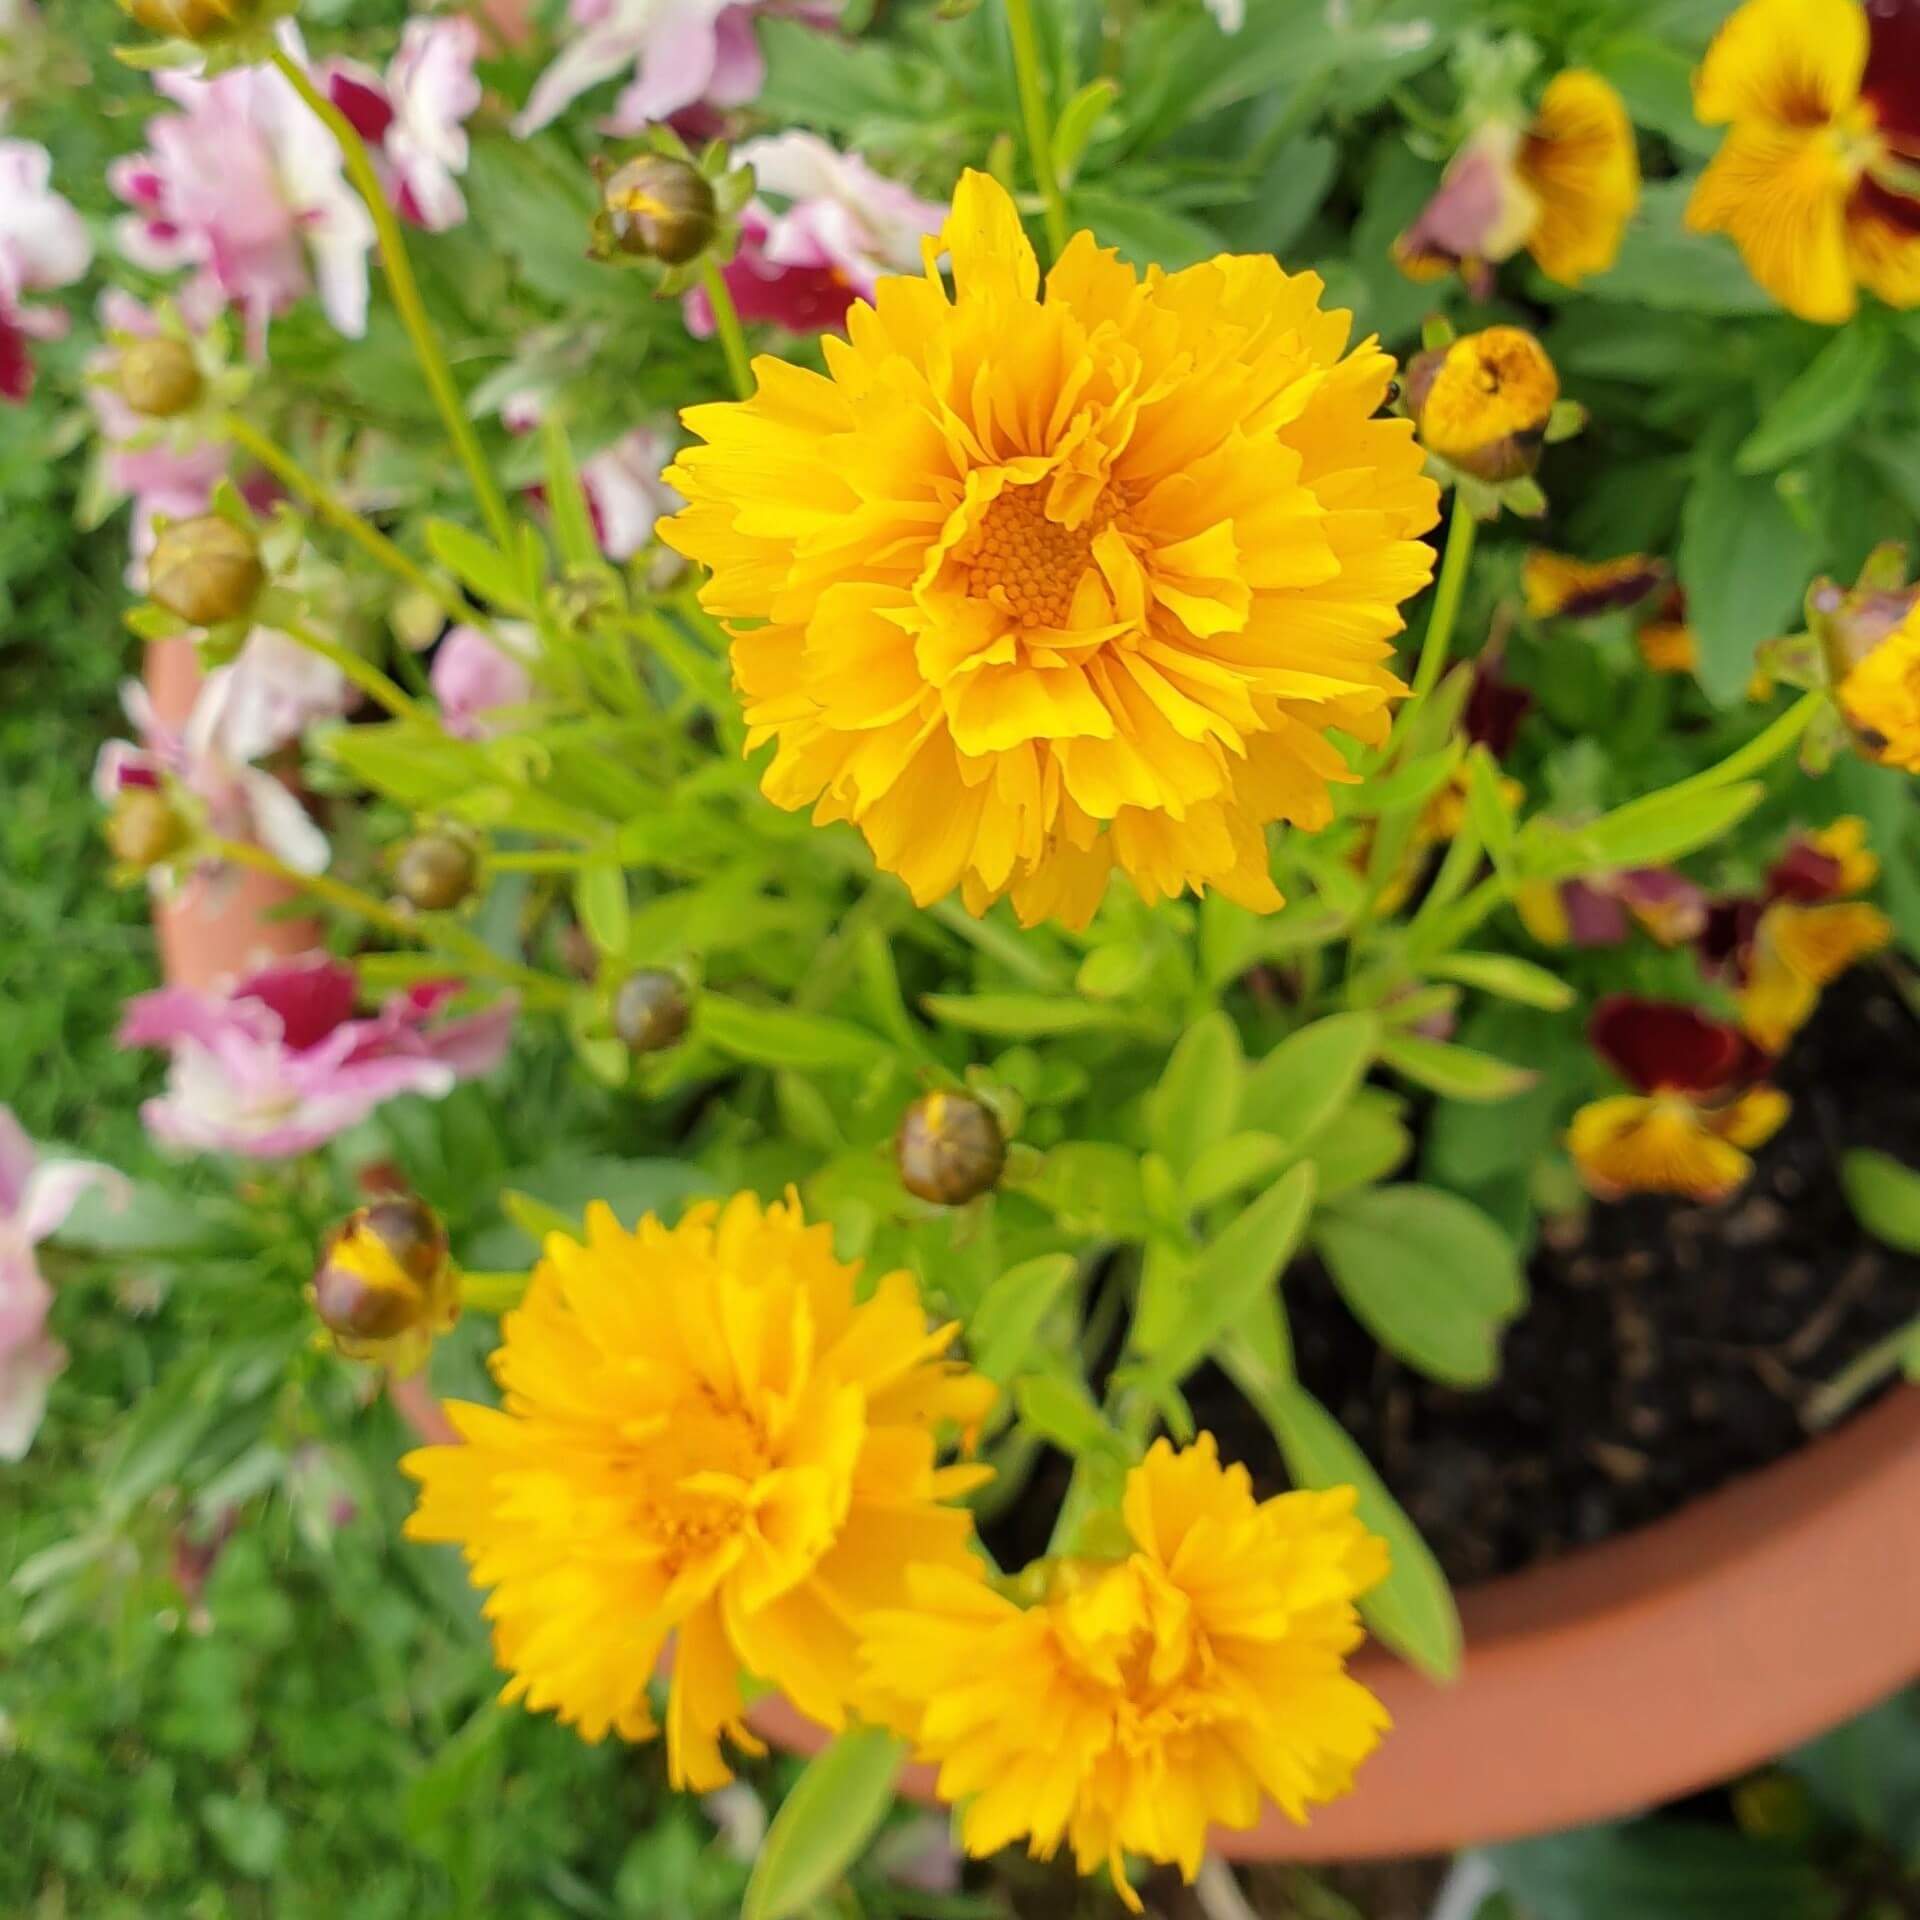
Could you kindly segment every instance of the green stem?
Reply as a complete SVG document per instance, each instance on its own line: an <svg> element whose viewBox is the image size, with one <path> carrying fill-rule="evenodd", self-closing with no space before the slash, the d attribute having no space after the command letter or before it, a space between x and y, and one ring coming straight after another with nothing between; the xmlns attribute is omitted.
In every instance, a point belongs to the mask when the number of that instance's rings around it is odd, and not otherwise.
<svg viewBox="0 0 1920 1920"><path fill-rule="evenodd" d="M530 1276L524 1272L478 1272L462 1269L460 1276L460 1299L463 1308L494 1314L505 1312L519 1305L528 1287Z"/></svg>
<svg viewBox="0 0 1920 1920"><path fill-rule="evenodd" d="M345 914L355 916L412 945L431 948L436 944L448 950L469 970L515 988L532 1004L559 1011L571 1004L571 992L565 982L502 959L473 934L438 917L430 924L414 919L373 896L326 875L301 873L254 843L211 837L204 843L207 853L223 862L265 874Z"/></svg>
<svg viewBox="0 0 1920 1920"><path fill-rule="evenodd" d="M271 53L273 64L333 136L341 150L348 177L367 206L394 303L444 423L467 473L480 509L496 545L504 551L513 550L513 520L470 421L414 276L403 236L361 138L349 122L315 86L306 68L278 46Z"/></svg>
<svg viewBox="0 0 1920 1920"><path fill-rule="evenodd" d="M1897 1371L1920 1340L1920 1319L1915 1319L1894 1330L1854 1359L1808 1400L1803 1415L1806 1425L1816 1430L1829 1426L1886 1377Z"/></svg>
<svg viewBox="0 0 1920 1920"><path fill-rule="evenodd" d="M343 675L396 720L432 726L437 724L393 679L361 655L321 636L302 622L289 622L282 630L303 647L331 663Z"/></svg>
<svg viewBox="0 0 1920 1920"><path fill-rule="evenodd" d="M1477 518L1457 489L1449 531L1434 599L1412 683L1412 698L1402 710L1402 717L1429 694L1446 668L1475 543Z"/></svg>
<svg viewBox="0 0 1920 1920"><path fill-rule="evenodd" d="M1004 0L1032 173L1043 202L1045 224L1051 256L1057 259L1070 238L1068 212L1053 160L1052 128L1046 100L1045 83L1031 0Z"/></svg>
<svg viewBox="0 0 1920 1920"><path fill-rule="evenodd" d="M719 267L709 258L702 266L702 283L708 297L737 398L742 401L751 399L755 389L744 332L729 288Z"/></svg>
<svg viewBox="0 0 1920 1920"><path fill-rule="evenodd" d="M415 590L429 596L455 621L482 625L485 617L472 609L454 589L420 565L260 430L236 414L228 414L222 423L227 437L306 502L329 524L352 540L373 559Z"/></svg>

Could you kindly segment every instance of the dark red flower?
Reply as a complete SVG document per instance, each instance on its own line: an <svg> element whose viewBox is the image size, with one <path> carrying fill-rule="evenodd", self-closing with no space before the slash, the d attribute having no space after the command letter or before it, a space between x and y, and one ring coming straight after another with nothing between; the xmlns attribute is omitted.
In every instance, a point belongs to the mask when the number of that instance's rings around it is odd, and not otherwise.
<svg viewBox="0 0 1920 1920"><path fill-rule="evenodd" d="M1628 1084L1644 1095L1670 1091L1705 1097L1730 1092L1760 1077L1768 1064L1767 1057L1735 1026L1715 1020L1684 1003L1657 1001L1621 994L1606 998L1595 1008L1588 1034L1596 1053Z"/></svg>
<svg viewBox="0 0 1920 1920"><path fill-rule="evenodd" d="M1486 746L1496 759L1504 759L1514 744L1519 727L1536 702L1533 693L1506 680L1501 671L1502 662L1499 648L1490 648L1477 659L1472 683L1461 722L1469 740Z"/></svg>

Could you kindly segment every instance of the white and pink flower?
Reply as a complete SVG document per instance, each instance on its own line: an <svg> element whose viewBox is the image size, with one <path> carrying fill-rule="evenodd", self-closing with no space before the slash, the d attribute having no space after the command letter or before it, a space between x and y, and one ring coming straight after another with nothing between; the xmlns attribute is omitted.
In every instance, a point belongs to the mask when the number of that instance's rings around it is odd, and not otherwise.
<svg viewBox="0 0 1920 1920"><path fill-rule="evenodd" d="M119 224L120 247L135 264L156 272L188 269L242 312L254 350L262 348L267 321L315 291L335 328L352 338L364 334L369 300L368 253L375 239L370 215L347 181L336 142L282 75L269 66L234 69L209 80L163 71L154 82L181 110L148 121L148 150L114 163L109 183L133 211ZM304 50L293 26L282 25L282 45L304 63Z"/></svg>
<svg viewBox="0 0 1920 1920"><path fill-rule="evenodd" d="M504 730L504 717L531 700L533 683L525 661L536 642L532 628L512 622L499 624L490 634L468 624L452 628L438 644L429 673L430 686L440 706L442 723L449 734L468 741L486 740Z"/></svg>
<svg viewBox="0 0 1920 1920"><path fill-rule="evenodd" d="M750 6L737 0L572 0L568 15L575 32L536 83L514 130L525 136L547 125L583 94L616 77L631 76L604 125L607 132L627 135L698 105L721 108L745 104L756 96L764 80L764 64L752 27Z"/></svg>
<svg viewBox="0 0 1920 1920"><path fill-rule="evenodd" d="M812 133L795 130L741 144L734 158L753 167L758 193L742 214L742 245L722 274L743 321L770 321L798 334L839 328L855 299L871 299L880 276L919 270L922 238L939 231L947 211L875 172L859 155L842 152ZM696 287L685 296L684 311L690 331L704 339L715 326L706 290Z"/></svg>
<svg viewBox="0 0 1920 1920"><path fill-rule="evenodd" d="M122 687L122 701L138 739L106 741L95 763L94 792L109 807L128 789L160 789L172 782L203 811L207 830L221 838L260 845L298 873L321 873L331 858L327 841L292 791L270 773L251 765L240 747L256 746L267 730L261 700L235 662L209 676L179 733L161 723L145 686L131 680ZM169 884L175 876L155 872L158 883Z"/></svg>
<svg viewBox="0 0 1920 1920"><path fill-rule="evenodd" d="M466 1018L440 1018L459 983L426 983L390 997L375 1015L358 1016L359 980L353 968L322 953L261 968L221 995L171 987L136 997L126 1008L119 1038L121 1046L163 1048L171 1059L166 1091L143 1106L143 1121L156 1140L184 1149L280 1160L311 1150L364 1119L386 1101L408 1093L441 1099L460 1081L485 1074L500 1062L509 1042L514 1006L506 999Z"/></svg>
<svg viewBox="0 0 1920 1920"><path fill-rule="evenodd" d="M51 159L45 148L27 140L0 140L0 402L23 404L35 384L30 342L61 337L68 329L68 316L60 309L29 304L29 297L69 285L82 278L92 260L92 243L83 220L69 202L51 187Z"/></svg>
<svg viewBox="0 0 1920 1920"><path fill-rule="evenodd" d="M334 60L324 68L328 95L372 150L391 200L403 218L431 232L445 231L464 223L468 209L459 182L469 163L470 147L465 124L481 103L482 89L475 72L481 33L472 18L458 16L410 20L384 77L354 61Z"/></svg>
<svg viewBox="0 0 1920 1920"><path fill-rule="evenodd" d="M0 1461L23 1459L42 1420L49 1386L66 1364L66 1352L46 1331L52 1292L40 1270L35 1250L64 1223L79 1198L90 1186L124 1194L122 1177L89 1161L42 1159L10 1109L0 1104Z"/></svg>

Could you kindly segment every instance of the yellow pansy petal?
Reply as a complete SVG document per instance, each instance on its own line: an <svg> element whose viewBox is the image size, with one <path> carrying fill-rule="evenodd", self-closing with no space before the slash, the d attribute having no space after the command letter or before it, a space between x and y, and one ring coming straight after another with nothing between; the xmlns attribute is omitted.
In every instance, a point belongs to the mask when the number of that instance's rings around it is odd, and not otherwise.
<svg viewBox="0 0 1920 1920"><path fill-rule="evenodd" d="M1747 0L1719 28L1694 79L1695 114L1706 124L1768 120L1785 127L1804 129L1836 118L1855 100L1867 59L1868 19L1859 0Z"/></svg>
<svg viewBox="0 0 1920 1920"><path fill-rule="evenodd" d="M1606 271L1616 260L1627 223L1639 202L1640 176L1634 132L1619 93L1599 75L1579 68L1559 72L1546 88L1534 120L1520 146L1516 162L1519 174L1538 202L1538 213L1525 244L1544 273L1565 285L1573 286L1588 275Z"/></svg>
<svg viewBox="0 0 1920 1920"><path fill-rule="evenodd" d="M1598 1197L1612 1200L1634 1192L1666 1193L1711 1203L1735 1191L1751 1173L1751 1162L1739 1148L1710 1129L1690 1102L1678 1096L1618 1095L1591 1103L1575 1113L1568 1132L1568 1148L1585 1183Z"/></svg>

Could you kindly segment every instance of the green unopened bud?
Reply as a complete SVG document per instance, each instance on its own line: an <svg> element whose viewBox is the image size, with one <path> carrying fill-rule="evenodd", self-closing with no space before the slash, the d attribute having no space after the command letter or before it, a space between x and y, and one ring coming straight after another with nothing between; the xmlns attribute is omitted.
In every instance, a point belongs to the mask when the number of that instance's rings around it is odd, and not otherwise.
<svg viewBox="0 0 1920 1920"><path fill-rule="evenodd" d="M105 826L106 841L117 862L140 873L162 864L185 846L190 832L168 795L158 787L126 787L116 796Z"/></svg>
<svg viewBox="0 0 1920 1920"><path fill-rule="evenodd" d="M395 1197L358 1210L330 1235L309 1292L312 1304L338 1351L348 1358L380 1361L404 1372L414 1370L423 1361L434 1337L450 1328L459 1314L459 1285L443 1225L430 1207L414 1197Z"/></svg>
<svg viewBox="0 0 1920 1920"><path fill-rule="evenodd" d="M124 10L135 23L157 35L204 45L232 36L258 21L266 11L264 0L119 0Z"/></svg>
<svg viewBox="0 0 1920 1920"><path fill-rule="evenodd" d="M171 525L160 535L148 565L148 591L150 600L192 626L205 627L241 620L251 611L265 583L266 574L257 548L249 532L218 515L209 514Z"/></svg>
<svg viewBox="0 0 1920 1920"><path fill-rule="evenodd" d="M678 266L695 258L712 241L719 221L714 187L691 163L665 154L647 154L623 164L606 179L602 191L602 213L596 230L606 250Z"/></svg>
<svg viewBox="0 0 1920 1920"><path fill-rule="evenodd" d="M902 1184L918 1198L940 1205L958 1206L990 1190L998 1181L1006 1160L1006 1143L997 1118L983 1102L967 1093L933 1092L913 1102L904 1113L895 1139L895 1158Z"/></svg>
<svg viewBox="0 0 1920 1920"><path fill-rule="evenodd" d="M620 1040L634 1053L650 1053L673 1047L684 1038L691 1020L691 1004L685 985L677 974L663 969L641 969L626 977L615 995L612 1012L613 1027Z"/></svg>
<svg viewBox="0 0 1920 1920"><path fill-rule="evenodd" d="M478 874L478 859L469 842L451 833L436 831L418 835L401 850L394 867L394 888L409 904L423 911L446 911L458 906L472 893Z"/></svg>
<svg viewBox="0 0 1920 1920"><path fill-rule="evenodd" d="M133 342L120 352L115 371L115 383L126 404L137 414L154 419L171 419L191 409L201 395L204 383L192 351L183 342L163 336Z"/></svg>

